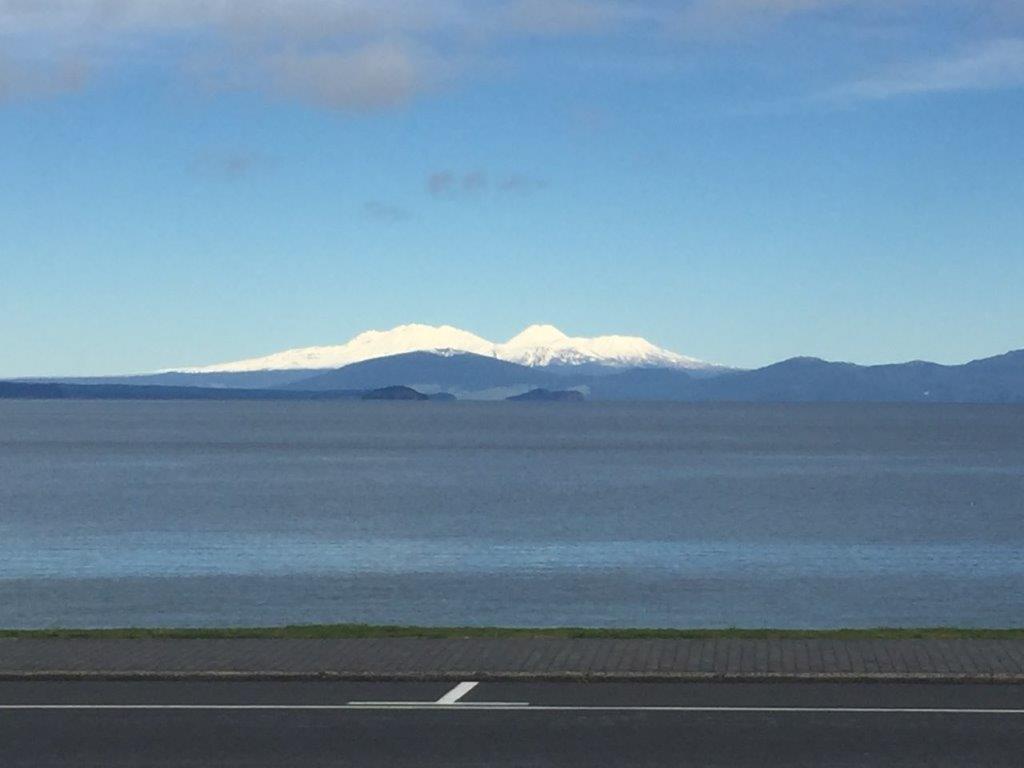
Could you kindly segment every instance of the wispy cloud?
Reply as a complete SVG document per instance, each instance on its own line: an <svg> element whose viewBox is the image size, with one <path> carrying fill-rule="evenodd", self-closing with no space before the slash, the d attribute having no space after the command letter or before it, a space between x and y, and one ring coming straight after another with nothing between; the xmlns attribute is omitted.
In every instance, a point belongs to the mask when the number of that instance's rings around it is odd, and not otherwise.
<svg viewBox="0 0 1024 768"><path fill-rule="evenodd" d="M438 197L444 197L451 196L458 188L457 178L450 172L446 171L432 172L427 178L426 183L426 189L431 196Z"/></svg>
<svg viewBox="0 0 1024 768"><path fill-rule="evenodd" d="M27 92L54 93L62 89L60 79L48 74L39 54L87 58L104 51L104 60L113 67L148 49L148 44L179 36L189 40L188 53L175 46L151 46L164 56L177 57L181 70L222 87L260 91L329 108L360 111L388 109L405 103L479 69L476 58L506 39L582 35L621 28L642 18L652 0L437 0L424 3L401 0L87 0L0 0L0 47L12 62L0 68L0 87L8 94Z"/></svg>
<svg viewBox="0 0 1024 768"><path fill-rule="evenodd" d="M324 107L346 110L375 110L402 105L442 81L447 67L429 53L410 45L389 42L373 44L350 51L305 53L291 51L270 56L264 61L273 91Z"/></svg>
<svg viewBox="0 0 1024 768"><path fill-rule="evenodd" d="M229 181L238 181L271 164L271 159L260 153L249 151L206 151L197 155L195 159L195 169L203 176Z"/></svg>
<svg viewBox="0 0 1024 768"><path fill-rule="evenodd" d="M85 87L90 73L90 64L82 57L63 58L52 61L47 60L28 62L20 61L7 55L0 49L0 103L10 99L32 96L48 97L78 91Z"/></svg>
<svg viewBox="0 0 1024 768"><path fill-rule="evenodd" d="M1003 89L1024 86L1024 38L998 39L973 46L947 57L912 62L878 75L858 80L832 90L828 95L831 99L852 101L887 99L903 95L975 90Z"/></svg>
<svg viewBox="0 0 1024 768"><path fill-rule="evenodd" d="M451 24L460 12L461 3L454 0L434 0L429 3L411 3L400 0L0 0L0 34L20 34L43 30L60 31L77 35L93 35L97 33L192 30L205 27L233 33L314 38L330 37L339 34L368 34L424 31Z"/></svg>
<svg viewBox="0 0 1024 768"><path fill-rule="evenodd" d="M545 189L548 185L546 181L532 176L518 174L514 174L504 178L500 181L498 187L500 191L521 194L528 194Z"/></svg>
<svg viewBox="0 0 1024 768"><path fill-rule="evenodd" d="M762 29L788 17L824 11L850 5L853 0L694 0L681 7L673 22L675 31L685 37L698 38L732 36ZM866 4L871 4L874 0L867 0ZM896 4L902 0L891 0Z"/></svg>
<svg viewBox="0 0 1024 768"><path fill-rule="evenodd" d="M547 187L547 182L536 177L520 173L494 175L482 170L476 170L464 173L447 170L443 170L430 173L426 180L426 191L433 197L441 199L452 199L462 197L477 197L488 192L526 194L539 191Z"/></svg>
<svg viewBox="0 0 1024 768"><path fill-rule="evenodd" d="M482 171L476 170L464 173L443 170L433 172L426 178L426 189L431 196L438 198L452 198L462 196L476 196L486 191L489 185L488 175Z"/></svg>
<svg viewBox="0 0 1024 768"><path fill-rule="evenodd" d="M387 202L376 200L370 200L363 203L362 210L364 215L368 218L389 223L394 223L409 220L412 215L409 210L400 206Z"/></svg>
<svg viewBox="0 0 1024 768"><path fill-rule="evenodd" d="M969 20L972 36L990 41L945 62L927 62L846 85L848 98L884 98L901 93L973 87L1000 87L1017 82L1016 36L1024 20L1020 0L428 0L24 0L0 0L0 99L55 95L84 88L90 78L143 60L147 73L157 69L224 89L241 90L345 112L370 112L397 108L457 84L530 63L539 46L544 46L544 66L563 66L584 77L598 78L606 71L622 71L623 61L655 78L680 78L680 61L688 73L698 71L704 56L715 64L714 44L726 47L737 40L800 23L801 42L790 54L742 47L743 65L756 67L762 54L784 78L788 72L779 60L806 71L807 59L822 52L809 43L821 31L842 46L844 33L860 25L901 30L892 38L894 47L914 35L925 37L936 16L943 17L948 40L967 39L955 22Z"/></svg>
<svg viewBox="0 0 1024 768"><path fill-rule="evenodd" d="M636 22L656 22L665 16L655 3L636 2L620 2L612 0L513 0L503 6L496 18L502 27L508 30L546 35L591 34L611 31Z"/></svg>

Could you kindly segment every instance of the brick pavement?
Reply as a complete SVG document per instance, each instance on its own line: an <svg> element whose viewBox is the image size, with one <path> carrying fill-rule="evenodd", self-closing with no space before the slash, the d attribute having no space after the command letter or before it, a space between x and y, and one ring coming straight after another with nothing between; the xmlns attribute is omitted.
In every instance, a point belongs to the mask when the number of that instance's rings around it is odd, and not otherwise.
<svg viewBox="0 0 1024 768"><path fill-rule="evenodd" d="M687 639L566 639L521 637L502 639L434 639L412 638L320 639L0 639L0 677L50 676L95 677L332 677L352 679L678 679L989 680L1024 682L1024 640L973 640Z"/></svg>

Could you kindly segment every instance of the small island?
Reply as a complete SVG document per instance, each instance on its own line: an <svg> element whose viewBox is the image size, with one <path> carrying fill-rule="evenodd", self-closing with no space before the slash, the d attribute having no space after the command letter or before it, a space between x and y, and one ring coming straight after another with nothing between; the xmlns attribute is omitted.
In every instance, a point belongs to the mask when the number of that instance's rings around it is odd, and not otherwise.
<svg viewBox="0 0 1024 768"><path fill-rule="evenodd" d="M452 402L458 399L455 395L448 392L439 392L434 394L429 395L428 399L432 401L447 402Z"/></svg>
<svg viewBox="0 0 1024 768"><path fill-rule="evenodd" d="M430 400L429 396L407 386L390 386L365 392L361 397L362 400L408 400L421 401Z"/></svg>
<svg viewBox="0 0 1024 768"><path fill-rule="evenodd" d="M550 390L542 388L537 388L524 393L506 398L509 401L528 401L532 402L536 401L563 402L583 402L585 398L582 392L575 390Z"/></svg>

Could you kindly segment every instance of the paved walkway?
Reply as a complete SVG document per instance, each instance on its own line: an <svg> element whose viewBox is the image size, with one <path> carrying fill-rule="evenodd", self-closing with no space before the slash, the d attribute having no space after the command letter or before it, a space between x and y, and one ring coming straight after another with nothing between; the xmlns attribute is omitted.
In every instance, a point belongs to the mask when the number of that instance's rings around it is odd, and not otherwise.
<svg viewBox="0 0 1024 768"><path fill-rule="evenodd" d="M506 639L443 639L393 638L332 640L280 639L182 640L170 639L119 640L99 639L0 639L0 677L218 677L291 678L331 677L351 679L660 679L695 680L706 679L991 680L1024 682L1024 640L659 640L510 638Z"/></svg>

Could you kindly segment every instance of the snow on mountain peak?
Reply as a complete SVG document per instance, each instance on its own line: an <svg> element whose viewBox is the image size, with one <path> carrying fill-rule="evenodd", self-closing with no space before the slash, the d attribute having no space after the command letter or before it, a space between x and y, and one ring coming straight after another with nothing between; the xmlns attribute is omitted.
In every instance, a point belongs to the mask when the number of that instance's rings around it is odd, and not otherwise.
<svg viewBox="0 0 1024 768"><path fill-rule="evenodd" d="M427 351L451 349L486 355L490 354L493 345L488 341L476 335L448 325L436 326L421 324L406 324L384 331L371 330L359 334L344 345L332 349L346 349L346 354L363 351L373 353L362 360L414 351Z"/></svg>
<svg viewBox="0 0 1024 768"><path fill-rule="evenodd" d="M545 324L535 324L528 327L501 346L511 348L545 346L560 343L569 337L553 325Z"/></svg>
<svg viewBox="0 0 1024 768"><path fill-rule="evenodd" d="M617 335L593 337L569 337L551 326L533 326L505 344L497 346L497 356L505 360L531 366L556 365L578 365L592 363L622 367L638 366L692 368L708 367L702 361L680 355L657 347L643 338ZM518 344L519 339L525 336L528 343Z"/></svg>
<svg viewBox="0 0 1024 768"><path fill-rule="evenodd" d="M312 347L292 349L262 357L208 366L175 370L191 373L244 372L271 370L334 369L357 362L411 352L453 350L491 356L495 347L492 343L476 335L447 325L433 326L422 324L406 324L384 331L372 330L363 332L341 345Z"/></svg>
<svg viewBox="0 0 1024 768"><path fill-rule="evenodd" d="M342 345L292 349L262 357L203 367L170 370L192 373L243 372L272 370L331 369L367 360L411 352L431 352L448 355L468 352L529 366L598 364L619 367L664 367L697 369L711 367L707 363L660 348L642 338L628 336L570 337L552 325L531 325L505 343L494 343L472 333L447 325L406 324L384 331L370 330L359 334Z"/></svg>

